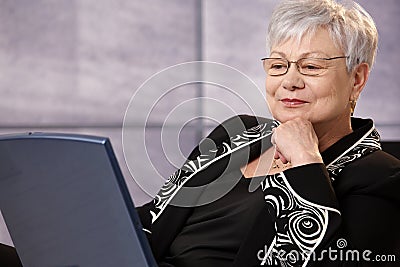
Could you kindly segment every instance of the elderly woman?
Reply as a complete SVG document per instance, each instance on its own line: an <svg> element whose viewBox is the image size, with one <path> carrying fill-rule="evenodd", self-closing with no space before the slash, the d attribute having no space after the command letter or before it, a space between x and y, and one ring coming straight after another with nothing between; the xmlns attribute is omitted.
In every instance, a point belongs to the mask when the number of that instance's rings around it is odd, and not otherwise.
<svg viewBox="0 0 400 267"><path fill-rule="evenodd" d="M382 255L400 261L399 207L400 161L381 150L379 136L371 120L351 117L358 99L366 83L375 58L378 36L373 20L363 8L356 4L345 6L330 0L290 0L281 2L272 15L268 31L269 56L262 60L266 75L266 91L269 108L276 121L248 116L238 116L223 123L208 136L217 147L206 149L200 146L193 151L184 167L171 176L154 201L138 209L155 256L160 266L253 266L278 264L284 266L332 266L367 265ZM236 179L239 172L239 178L231 190L217 200L197 205L192 201L187 205L174 205L174 200L185 197L183 188L204 186L219 180ZM263 144L262 140L271 140L274 150ZM262 185L248 191L250 183ZM239 154L247 147L249 155ZM394 262L380 262L380 267L385 265ZM245 125L242 132L237 125ZM234 141L241 137L241 142Z"/></svg>

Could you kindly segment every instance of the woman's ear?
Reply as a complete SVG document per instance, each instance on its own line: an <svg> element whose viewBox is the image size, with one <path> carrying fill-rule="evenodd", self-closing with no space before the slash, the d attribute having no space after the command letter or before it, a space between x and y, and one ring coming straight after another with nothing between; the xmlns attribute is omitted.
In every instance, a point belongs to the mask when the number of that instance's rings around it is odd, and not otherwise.
<svg viewBox="0 0 400 267"><path fill-rule="evenodd" d="M352 87L351 98L350 100L357 100L367 81L369 76L370 69L368 64L366 63L361 63L354 69L352 73L353 79L353 83Z"/></svg>

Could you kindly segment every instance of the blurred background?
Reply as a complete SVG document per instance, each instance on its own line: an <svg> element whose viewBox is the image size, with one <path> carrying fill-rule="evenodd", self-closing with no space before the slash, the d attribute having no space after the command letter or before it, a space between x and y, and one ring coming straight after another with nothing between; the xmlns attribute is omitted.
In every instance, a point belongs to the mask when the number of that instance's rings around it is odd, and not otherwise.
<svg viewBox="0 0 400 267"><path fill-rule="evenodd" d="M266 56L265 34L269 17L278 0L152 0L148 1L126 0L34 0L0 0L0 134L19 133L31 131L75 133L106 136L110 138L134 201L138 206L150 200L151 196L142 190L128 170L123 154L122 129L125 112L132 96L149 77L164 69L184 62L201 60L222 63L237 69L249 77L263 92L264 84L264 74L260 58ZM400 133L398 72L400 59L400 16L400 2L395 0L363 0L358 2L374 17L380 36L378 57L368 83L357 105L355 115L361 117L373 117L384 141L400 141ZM236 107L235 112L242 112L240 99L227 96L226 91L216 85L186 85L168 97L168 101L160 101L147 122L146 134L152 141L147 144L152 163L163 177L168 177L177 166L173 164L163 155L160 138L164 117L180 103L194 98L198 100L186 110L196 118L185 125L179 123L179 115L175 115L176 124L172 123L169 128L172 132L179 132L178 141L179 148L184 156L219 122L232 114L219 113L219 107L200 100L210 98L228 101L230 106ZM4 223L0 217L0 243L12 244ZM140 132L144 130L142 125L133 121L130 130ZM137 153L137 162L144 162L143 155ZM249 93L248 88L243 88L243 94ZM150 93L148 102L154 99Z"/></svg>

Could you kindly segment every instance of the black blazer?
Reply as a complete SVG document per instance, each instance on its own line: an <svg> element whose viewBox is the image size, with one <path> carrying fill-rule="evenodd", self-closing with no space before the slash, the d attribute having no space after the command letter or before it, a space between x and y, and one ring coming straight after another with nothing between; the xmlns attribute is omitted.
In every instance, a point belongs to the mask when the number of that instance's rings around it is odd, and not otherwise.
<svg viewBox="0 0 400 267"><path fill-rule="evenodd" d="M9 246L2 244L0 244L0 266L9 267L22 267L22 263L21 263L19 258L14 247Z"/></svg>
<svg viewBox="0 0 400 267"><path fill-rule="evenodd" d="M287 213L283 214L275 209L267 202L269 212L262 213L240 248L233 266L258 266L263 262L255 256L264 246L273 247L271 254L264 259L264 263L279 264L281 260L276 252L290 253L289 249L312 253L308 259L297 261L294 266L364 266L400 266L400 232L398 228L400 222L400 161L379 149L379 136L374 129L372 120L367 120L352 118L353 133L343 138L322 153L324 164L311 164L288 169L281 174L266 179L262 185L264 194L272 196L277 189L289 192L289 196L296 204L292 210L286 209ZM181 230L192 211L192 207L179 207L167 204L160 213L157 200L139 207L138 211L156 259L160 266L174 266L164 261L171 243ZM246 130L269 122L269 120L250 116L238 116L227 121L216 128L208 137L217 145L230 144L233 134L240 134L243 129L235 127L239 124L244 125ZM316 230L314 241L305 236L297 239L293 235L305 233L292 229L294 224L286 219L294 217L296 213L311 213L311 219L320 220L321 231ZM219 162L211 165L186 182L185 186L193 186L208 183L217 177L226 164ZM242 165L256 158L263 152L262 141L248 144L250 153L241 161ZM388 257L392 255L396 258L398 262L377 262L376 256ZM198 147L193 150L188 160L194 160L201 154ZM289 238L291 243L287 244L279 238L283 236ZM336 257L327 255L330 250L336 250ZM273 188L267 184L284 184ZM180 184L180 180L175 178L171 181ZM355 254L357 249L359 256L358 262ZM155 220L154 212L159 212ZM311 245L307 246L308 240Z"/></svg>

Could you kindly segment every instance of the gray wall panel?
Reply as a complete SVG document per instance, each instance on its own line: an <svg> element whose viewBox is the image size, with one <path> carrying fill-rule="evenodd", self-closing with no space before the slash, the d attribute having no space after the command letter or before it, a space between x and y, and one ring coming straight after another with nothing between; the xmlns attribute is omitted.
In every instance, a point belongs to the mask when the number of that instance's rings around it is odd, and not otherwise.
<svg viewBox="0 0 400 267"><path fill-rule="evenodd" d="M398 104L400 100L400 92L398 83L397 66L400 61L400 47L397 45L400 40L400 19L398 15L400 11L400 2L395 0L376 1L366 0L358 1L373 17L377 26L379 34L379 45L376 63L372 71L366 87L363 92L355 113L362 116L375 118L376 124L389 124L396 128L399 134L400 122L400 105ZM385 139L390 137L383 133L382 135ZM397 135L397 140L400 139L400 135ZM389 128L390 126L384 127Z"/></svg>
<svg viewBox="0 0 400 267"><path fill-rule="evenodd" d="M382 124L377 124L376 127L380 134L384 141L399 141L400 133L400 126L395 124L390 124L386 125Z"/></svg>
<svg viewBox="0 0 400 267"><path fill-rule="evenodd" d="M47 125L121 124L125 109L133 92L148 78L156 72L171 65L196 59L198 50L195 31L196 13L194 1L156 1L152 4L136 1L42 1L2 1L0 10L0 35L2 39L0 43L0 67L2 71L0 85L3 102L0 106L0 113L8 116L0 116L0 124L9 126L22 124Z"/></svg>
<svg viewBox="0 0 400 267"><path fill-rule="evenodd" d="M236 92L239 91L251 100L245 101L233 97L224 90L218 90L209 86L205 91L205 95L210 98L222 101L226 99L226 105L241 113L253 113L247 111L246 104L260 103L252 109L266 108L264 113L257 112L258 115L270 116L265 102L261 103L260 97L260 93L265 95L264 84L264 73L260 59L266 55L265 35L268 21L271 11L278 1L274 0L259 0L250 2L242 0L218 0L220 1L204 0L204 54L205 60L219 62L235 68L249 77L256 85L259 89L257 91L254 87L244 88L238 85L231 89ZM216 105L205 103L204 108L206 114L213 117L217 116L217 118L223 117L227 118L228 112L223 113L217 112L218 109Z"/></svg>

